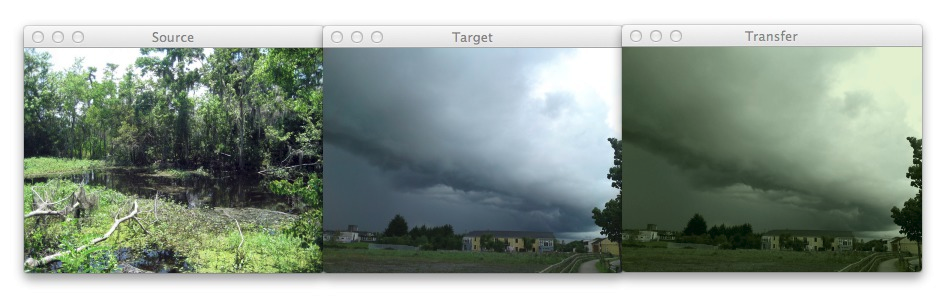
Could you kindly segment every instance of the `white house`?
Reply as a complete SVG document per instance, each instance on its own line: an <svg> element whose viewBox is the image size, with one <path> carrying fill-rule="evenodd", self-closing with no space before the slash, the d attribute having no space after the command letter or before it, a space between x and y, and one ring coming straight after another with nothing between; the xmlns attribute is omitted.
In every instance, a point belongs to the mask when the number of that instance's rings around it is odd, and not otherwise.
<svg viewBox="0 0 947 301"><path fill-rule="evenodd" d="M344 231L346 232L340 232L337 238L337 241L343 243L350 243L359 241L359 236L358 232L350 232Z"/></svg>
<svg viewBox="0 0 947 301"><path fill-rule="evenodd" d="M640 230L642 231L638 231L638 233L636 236L636 240L640 242L644 242L655 241L659 240L659 236L657 231L645 230Z"/></svg>

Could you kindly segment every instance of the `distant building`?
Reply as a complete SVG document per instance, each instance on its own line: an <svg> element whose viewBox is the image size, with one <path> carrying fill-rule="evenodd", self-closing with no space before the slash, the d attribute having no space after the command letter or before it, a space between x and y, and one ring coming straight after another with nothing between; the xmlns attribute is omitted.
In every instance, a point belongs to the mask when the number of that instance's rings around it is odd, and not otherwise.
<svg viewBox="0 0 947 301"><path fill-rule="evenodd" d="M807 251L853 251L855 238L852 231L809 230L772 230L761 235L761 250L781 250L790 248L780 244L780 237L786 237L803 243Z"/></svg>
<svg viewBox="0 0 947 301"><path fill-rule="evenodd" d="M890 241L888 249L896 253L908 253L912 255L917 255L919 250L919 246L916 242L905 237L896 237Z"/></svg>
<svg viewBox="0 0 947 301"><path fill-rule="evenodd" d="M471 231L463 236L462 251L482 251L480 238L484 235L490 235L496 240L503 241L509 244L508 252L536 252L540 253L547 252L552 252L555 240L555 235L551 232L519 231ZM526 246L525 242L524 238L534 239L533 244Z"/></svg>
<svg viewBox="0 0 947 301"><path fill-rule="evenodd" d="M614 242L606 238L599 238L591 240L588 244L588 248L589 252L594 253L610 254L614 255L618 255L620 254L618 242Z"/></svg>
<svg viewBox="0 0 947 301"><path fill-rule="evenodd" d="M332 241L343 243L362 242L373 242L377 241L378 234L370 231L359 231L358 225L348 225L345 231L339 230L325 230L323 233L323 241L329 242Z"/></svg>
<svg viewBox="0 0 947 301"><path fill-rule="evenodd" d="M353 232L343 231L342 233L341 231L335 240L341 243L349 243L356 242L360 241L358 232Z"/></svg>
<svg viewBox="0 0 947 301"><path fill-rule="evenodd" d="M664 230L658 230L656 224L647 224L646 229L628 229L623 232L623 240L630 241L632 239L639 242L662 241L671 241L675 240L676 236L674 231Z"/></svg>

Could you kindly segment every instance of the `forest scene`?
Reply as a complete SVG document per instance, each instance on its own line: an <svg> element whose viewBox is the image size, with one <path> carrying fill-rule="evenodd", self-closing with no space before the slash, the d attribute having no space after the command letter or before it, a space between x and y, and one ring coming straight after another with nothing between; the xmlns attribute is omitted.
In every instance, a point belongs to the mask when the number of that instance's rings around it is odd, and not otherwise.
<svg viewBox="0 0 947 301"><path fill-rule="evenodd" d="M322 49L258 49L145 48L139 49L72 49L24 49L24 270L28 272L67 273L301 273L322 271ZM71 66L57 62L67 59Z"/></svg>

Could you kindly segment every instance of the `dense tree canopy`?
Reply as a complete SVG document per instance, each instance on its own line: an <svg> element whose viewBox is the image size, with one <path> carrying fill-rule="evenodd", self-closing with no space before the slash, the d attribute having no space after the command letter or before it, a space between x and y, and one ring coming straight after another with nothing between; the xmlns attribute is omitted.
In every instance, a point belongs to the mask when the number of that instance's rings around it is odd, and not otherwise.
<svg viewBox="0 0 947 301"><path fill-rule="evenodd" d="M73 66L65 70L52 70L50 54L32 49L24 49L24 157L47 156L105 160L122 165L154 165L190 168L202 167L213 170L260 171L295 167L290 171L321 174L321 121L322 99L321 76L322 49L236 49L142 48L140 57L122 73L118 64L108 64L102 71L96 66L85 66L81 58L77 58Z"/></svg>

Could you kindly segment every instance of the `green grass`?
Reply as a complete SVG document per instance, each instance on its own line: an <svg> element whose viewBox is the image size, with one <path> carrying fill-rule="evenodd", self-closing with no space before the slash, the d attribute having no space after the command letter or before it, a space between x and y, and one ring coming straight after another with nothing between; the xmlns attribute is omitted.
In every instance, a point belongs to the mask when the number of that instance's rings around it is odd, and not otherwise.
<svg viewBox="0 0 947 301"><path fill-rule="evenodd" d="M505 253L450 251L413 251L391 250L343 249L325 249L323 254L326 272L333 273L352 273L356 272L379 273L403 273L410 272L433 273L500 273L504 272L519 273L535 273L568 257L569 254L563 254Z"/></svg>
<svg viewBox="0 0 947 301"><path fill-rule="evenodd" d="M95 246L92 251L65 258L62 272L113 272L118 269L115 254L118 249L129 249L132 254L141 254L146 250L172 250L175 254L184 256L192 272L207 273L268 273L310 270L312 266L321 264L317 249L303 248L299 239L281 231L297 217L286 215L264 216L265 212L252 209L190 209L168 200L136 199L111 190L86 186L87 195L97 195L98 206L81 218L53 216L33 217L24 220L24 256L37 258L84 245L108 231L116 217L127 216L136 200L140 211L137 216L141 227L133 219L121 224L111 237ZM79 186L71 181L52 180L48 182L24 186L24 214L33 210L34 190L45 198L56 200L67 199ZM68 201L55 205L55 209L61 209ZM240 222L239 232L234 218ZM31 271L44 272L44 268ZM241 230L243 235L243 243L241 247Z"/></svg>
<svg viewBox="0 0 947 301"><path fill-rule="evenodd" d="M349 243L329 242L324 242L324 248L329 249L329 248L338 249L368 249L369 242L355 242Z"/></svg>
<svg viewBox="0 0 947 301"><path fill-rule="evenodd" d="M654 241L644 242L633 241L629 242L625 242L622 244L626 247L635 248L667 248L668 242L664 241Z"/></svg>
<svg viewBox="0 0 947 301"><path fill-rule="evenodd" d="M24 177L28 178L78 174L93 169L106 167L105 161L97 160L71 159L63 158L41 157L29 158L24 159Z"/></svg>
<svg viewBox="0 0 947 301"><path fill-rule="evenodd" d="M754 250L721 250L687 249L633 248L623 248L622 253L622 270L628 272L779 272L832 272L837 271L863 258L866 254L850 252L809 252Z"/></svg>

